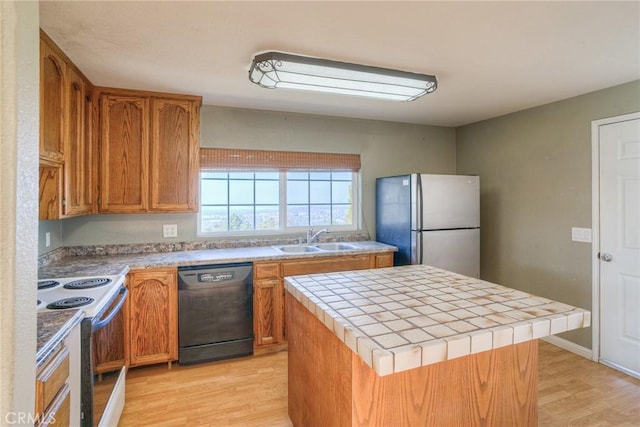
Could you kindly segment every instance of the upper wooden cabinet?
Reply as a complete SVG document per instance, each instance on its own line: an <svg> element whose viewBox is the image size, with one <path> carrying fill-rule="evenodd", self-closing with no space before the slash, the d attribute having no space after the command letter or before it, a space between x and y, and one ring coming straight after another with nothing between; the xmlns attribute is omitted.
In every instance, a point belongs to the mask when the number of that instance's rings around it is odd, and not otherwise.
<svg viewBox="0 0 640 427"><path fill-rule="evenodd" d="M199 101L162 98L153 98L151 104L151 123L152 135L150 147L150 172L151 184L150 211L198 211L197 194L199 186Z"/></svg>
<svg viewBox="0 0 640 427"><path fill-rule="evenodd" d="M99 98L101 123L100 142L100 163L101 167L99 208L100 212L145 212L148 207L148 154L149 150L148 133L148 121L149 101L148 97L102 93Z"/></svg>
<svg viewBox="0 0 640 427"><path fill-rule="evenodd" d="M51 220L100 212L119 213L163 212L197 212L199 188L199 114L202 97L109 88L94 88L92 84L47 35L40 31L40 200L39 219Z"/></svg>
<svg viewBox="0 0 640 427"><path fill-rule="evenodd" d="M90 83L58 47L41 30L40 37L40 153L40 188L39 219L56 219L94 213L94 163L92 159L94 147L90 124L92 123L90 104L92 88Z"/></svg>
<svg viewBox="0 0 640 427"><path fill-rule="evenodd" d="M92 203L92 193L85 190L92 186L92 174L93 168L90 154L92 150L91 137L86 131L88 110L86 101L90 91L89 86L74 69L69 69L68 107L69 117L64 159L65 167L65 195L64 212L65 216L83 215L91 213Z"/></svg>
<svg viewBox="0 0 640 427"><path fill-rule="evenodd" d="M101 162L99 211L104 212L122 213L149 212L194 212L198 210L199 134L199 111L202 97L175 95L104 88L99 88L99 109L101 120L100 143L100 154Z"/></svg>
<svg viewBox="0 0 640 427"><path fill-rule="evenodd" d="M57 50L51 41L41 31L40 49L40 156L52 160L62 161L64 153L64 144L66 129L66 120L67 115L66 108L67 76L66 70L67 66L63 57Z"/></svg>

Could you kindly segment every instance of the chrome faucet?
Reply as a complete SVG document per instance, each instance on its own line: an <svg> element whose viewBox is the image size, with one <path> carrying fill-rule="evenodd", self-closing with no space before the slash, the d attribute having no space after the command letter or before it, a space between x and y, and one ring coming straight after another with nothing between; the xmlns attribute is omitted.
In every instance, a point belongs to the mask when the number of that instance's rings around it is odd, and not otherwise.
<svg viewBox="0 0 640 427"><path fill-rule="evenodd" d="M314 234L313 233L313 228L309 228L307 231L307 243L308 245L314 242L314 241L320 234L325 233L329 233L330 231L326 228L319 231Z"/></svg>

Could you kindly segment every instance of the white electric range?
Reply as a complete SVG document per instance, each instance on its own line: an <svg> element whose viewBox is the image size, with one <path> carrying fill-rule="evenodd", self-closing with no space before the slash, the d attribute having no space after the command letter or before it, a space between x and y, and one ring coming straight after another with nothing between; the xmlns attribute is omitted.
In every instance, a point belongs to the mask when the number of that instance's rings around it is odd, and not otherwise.
<svg viewBox="0 0 640 427"><path fill-rule="evenodd" d="M85 318L93 318L106 308L109 303L119 291L124 281L124 275L111 276L79 277L38 280L38 297L37 312L43 312L77 308L85 311Z"/></svg>
<svg viewBox="0 0 640 427"><path fill-rule="evenodd" d="M79 417L81 427L110 427L117 425L124 406L125 384L126 375L125 332L124 327L125 323L123 307L128 293L124 283L125 277L121 275L105 276L60 278L58 279L38 280L37 313L52 312L62 310L77 309L85 311L80 327L80 356L81 374L80 383L75 392L79 394ZM106 348L123 350L108 354L109 359L94 360L94 343L96 339ZM101 333L108 325L109 333ZM107 368L96 365L101 364Z"/></svg>

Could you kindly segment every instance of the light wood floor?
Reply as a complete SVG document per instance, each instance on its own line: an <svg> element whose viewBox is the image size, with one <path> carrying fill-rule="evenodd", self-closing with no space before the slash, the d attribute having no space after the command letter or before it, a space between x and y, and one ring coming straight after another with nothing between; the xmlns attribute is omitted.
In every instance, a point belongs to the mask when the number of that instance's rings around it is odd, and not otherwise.
<svg viewBox="0 0 640 427"><path fill-rule="evenodd" d="M137 426L291 426L287 413L287 352L185 367L176 365L170 370L164 365L129 370L127 379L126 404L119 427ZM544 342L540 340L539 373L539 427L577 426L640 426L640 381Z"/></svg>

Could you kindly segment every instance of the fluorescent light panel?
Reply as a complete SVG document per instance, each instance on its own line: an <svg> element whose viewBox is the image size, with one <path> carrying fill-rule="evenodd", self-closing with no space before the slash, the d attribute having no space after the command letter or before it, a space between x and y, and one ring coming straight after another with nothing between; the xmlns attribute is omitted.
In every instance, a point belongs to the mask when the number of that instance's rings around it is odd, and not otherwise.
<svg viewBox="0 0 640 427"><path fill-rule="evenodd" d="M389 69L295 55L278 52L268 52L254 57L249 73L249 79L254 83L266 88L284 88L358 96L399 101L411 101L436 90L437 86L437 81L435 76L414 73Z"/></svg>

